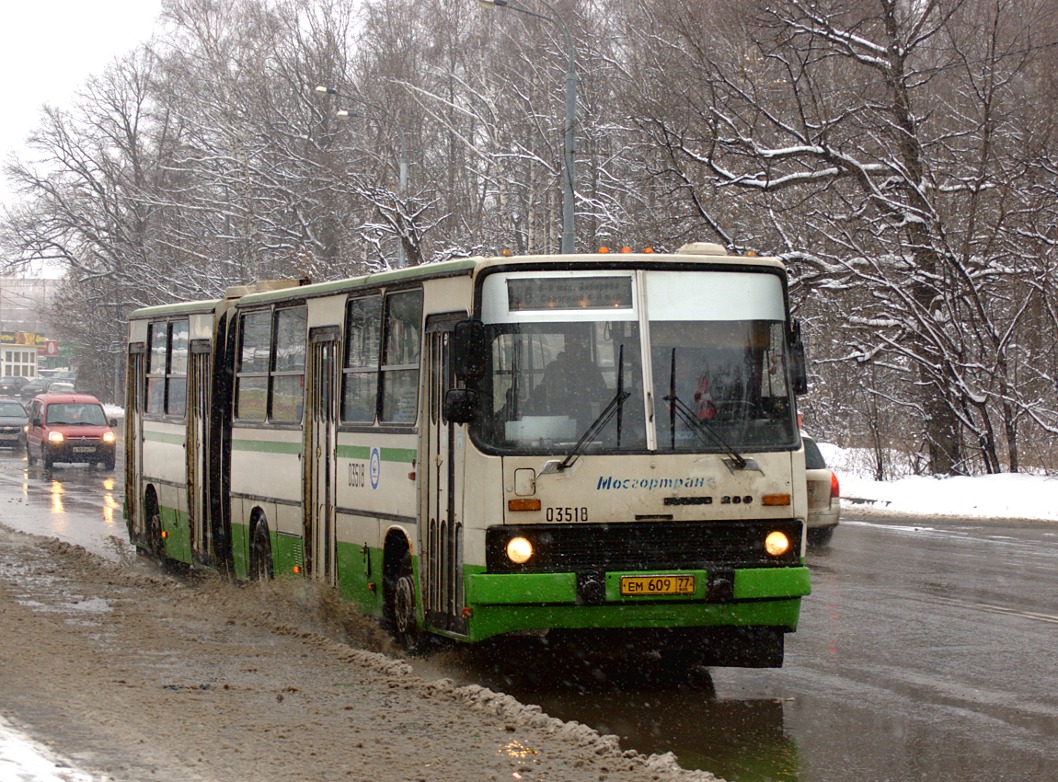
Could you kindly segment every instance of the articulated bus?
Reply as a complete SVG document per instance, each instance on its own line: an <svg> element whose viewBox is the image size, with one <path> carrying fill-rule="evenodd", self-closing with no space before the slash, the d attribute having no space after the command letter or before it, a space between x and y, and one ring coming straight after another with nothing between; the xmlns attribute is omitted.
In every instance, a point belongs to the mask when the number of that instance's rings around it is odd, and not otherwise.
<svg viewBox="0 0 1058 782"><path fill-rule="evenodd" d="M805 386L804 354L797 325L789 316L786 272L778 259L728 256L718 245L690 244L676 252L469 258L320 284L280 281L230 289L223 299L149 307L133 312L129 325L126 439L126 515L130 538L139 549L165 562L213 568L242 580L293 577L319 580L382 621L409 652L434 635L470 642L519 633L634 643L677 660L712 665L781 666L785 634L794 631L810 581L804 558L807 494L795 399Z"/></svg>

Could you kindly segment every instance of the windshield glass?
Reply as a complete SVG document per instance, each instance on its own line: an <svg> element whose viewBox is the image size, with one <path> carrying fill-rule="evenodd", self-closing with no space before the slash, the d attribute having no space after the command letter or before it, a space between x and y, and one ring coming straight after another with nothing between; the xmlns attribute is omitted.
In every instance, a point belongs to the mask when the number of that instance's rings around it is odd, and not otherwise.
<svg viewBox="0 0 1058 782"><path fill-rule="evenodd" d="M648 272L646 282L654 411L659 450L712 451L723 445L736 450L792 446L797 442L785 362L785 318L780 279L772 274L733 272Z"/></svg>
<svg viewBox="0 0 1058 782"><path fill-rule="evenodd" d="M26 415L24 408L20 405L14 402L0 402L0 417L25 417Z"/></svg>
<svg viewBox="0 0 1058 782"><path fill-rule="evenodd" d="M64 403L48 405L46 416L46 423L50 425L81 425L102 426L107 424L103 409L99 405L91 404Z"/></svg>
<svg viewBox="0 0 1058 782"><path fill-rule="evenodd" d="M489 345L486 371L478 386L483 408L471 431L487 447L514 452L563 452L591 432L581 452L610 452L656 450L723 452L747 448L796 447L796 434L785 365L786 323L781 280L774 274L709 271L612 271L608 272L506 273L490 275L483 284L482 316Z"/></svg>
<svg viewBox="0 0 1058 782"><path fill-rule="evenodd" d="M575 444L617 396L619 381L623 391L633 394L617 401L617 409L587 448L638 449L646 448L638 323L602 320L583 322L520 323L496 325L489 329L491 348L486 407L487 415L478 432L489 444L505 448L554 450L556 446Z"/></svg>

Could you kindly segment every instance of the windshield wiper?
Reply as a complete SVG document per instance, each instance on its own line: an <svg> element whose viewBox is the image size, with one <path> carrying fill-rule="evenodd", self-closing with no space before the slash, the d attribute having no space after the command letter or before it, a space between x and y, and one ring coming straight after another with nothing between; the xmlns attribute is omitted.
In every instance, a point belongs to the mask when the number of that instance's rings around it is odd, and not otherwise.
<svg viewBox="0 0 1058 782"><path fill-rule="evenodd" d="M740 454L716 432L701 422L693 410L676 396L676 347L671 352L669 387L669 395L664 397L664 401L669 402L670 418L670 431L673 451L675 448L675 427L677 415L682 420L704 441L706 436L726 451L733 461L735 468L740 470L745 469L748 463L746 459Z"/></svg>
<svg viewBox="0 0 1058 782"><path fill-rule="evenodd" d="M586 446L609 422L616 415L618 416L617 425L617 445L620 446L623 412L623 404L632 393L624 391L623 374L623 343L619 349L616 388L615 394L610 401L577 442L564 460L559 463L549 462L541 473L542 475L555 470L562 471L571 467ZM551 465L555 466L548 470Z"/></svg>
<svg viewBox="0 0 1058 782"><path fill-rule="evenodd" d="M543 469L540 474L545 474L554 470L562 471L571 467L582 452L584 448L609 422L623 405L624 401L632 394L619 389L614 396L600 414L572 448L568 456L561 463L549 462L545 467L556 465L551 469Z"/></svg>
<svg viewBox="0 0 1058 782"><path fill-rule="evenodd" d="M676 414L683 422L705 442L707 437L726 451L734 463L737 470L745 469L748 463L746 459L740 454L723 438L709 426L700 421L690 407L673 394L665 397L664 401L669 402L675 418Z"/></svg>

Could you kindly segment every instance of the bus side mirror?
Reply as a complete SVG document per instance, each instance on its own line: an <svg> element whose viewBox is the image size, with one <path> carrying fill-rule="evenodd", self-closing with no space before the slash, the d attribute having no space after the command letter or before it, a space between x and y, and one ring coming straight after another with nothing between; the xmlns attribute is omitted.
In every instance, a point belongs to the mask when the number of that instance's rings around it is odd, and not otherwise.
<svg viewBox="0 0 1058 782"><path fill-rule="evenodd" d="M791 370L793 390L796 395L802 395L808 392L807 363L804 345L801 335L800 321L792 321L788 337L788 345L790 349L791 363Z"/></svg>
<svg viewBox="0 0 1058 782"><path fill-rule="evenodd" d="M488 347L484 324L479 320L470 319L455 323L453 338L453 351L455 359L455 370L457 375L464 378L480 378L485 370L485 363Z"/></svg>
<svg viewBox="0 0 1058 782"><path fill-rule="evenodd" d="M468 423L474 420L479 406L479 396L476 391L465 388L452 388L445 393L444 402L444 415L448 421L460 424Z"/></svg>

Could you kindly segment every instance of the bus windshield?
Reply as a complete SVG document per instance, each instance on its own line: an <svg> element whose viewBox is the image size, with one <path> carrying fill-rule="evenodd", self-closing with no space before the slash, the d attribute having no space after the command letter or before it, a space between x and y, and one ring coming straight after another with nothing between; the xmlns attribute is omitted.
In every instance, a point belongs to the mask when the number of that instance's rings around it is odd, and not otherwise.
<svg viewBox="0 0 1058 782"><path fill-rule="evenodd" d="M606 275L568 272L559 277L527 280L514 273L489 277L484 287L483 313L490 344L488 365L483 382L484 414L474 423L474 435L487 447L510 452L550 452L566 449L591 433L581 448L586 452L660 451L723 452L796 447L793 406L786 365L786 323L780 278L770 274L711 271L640 271Z"/></svg>

